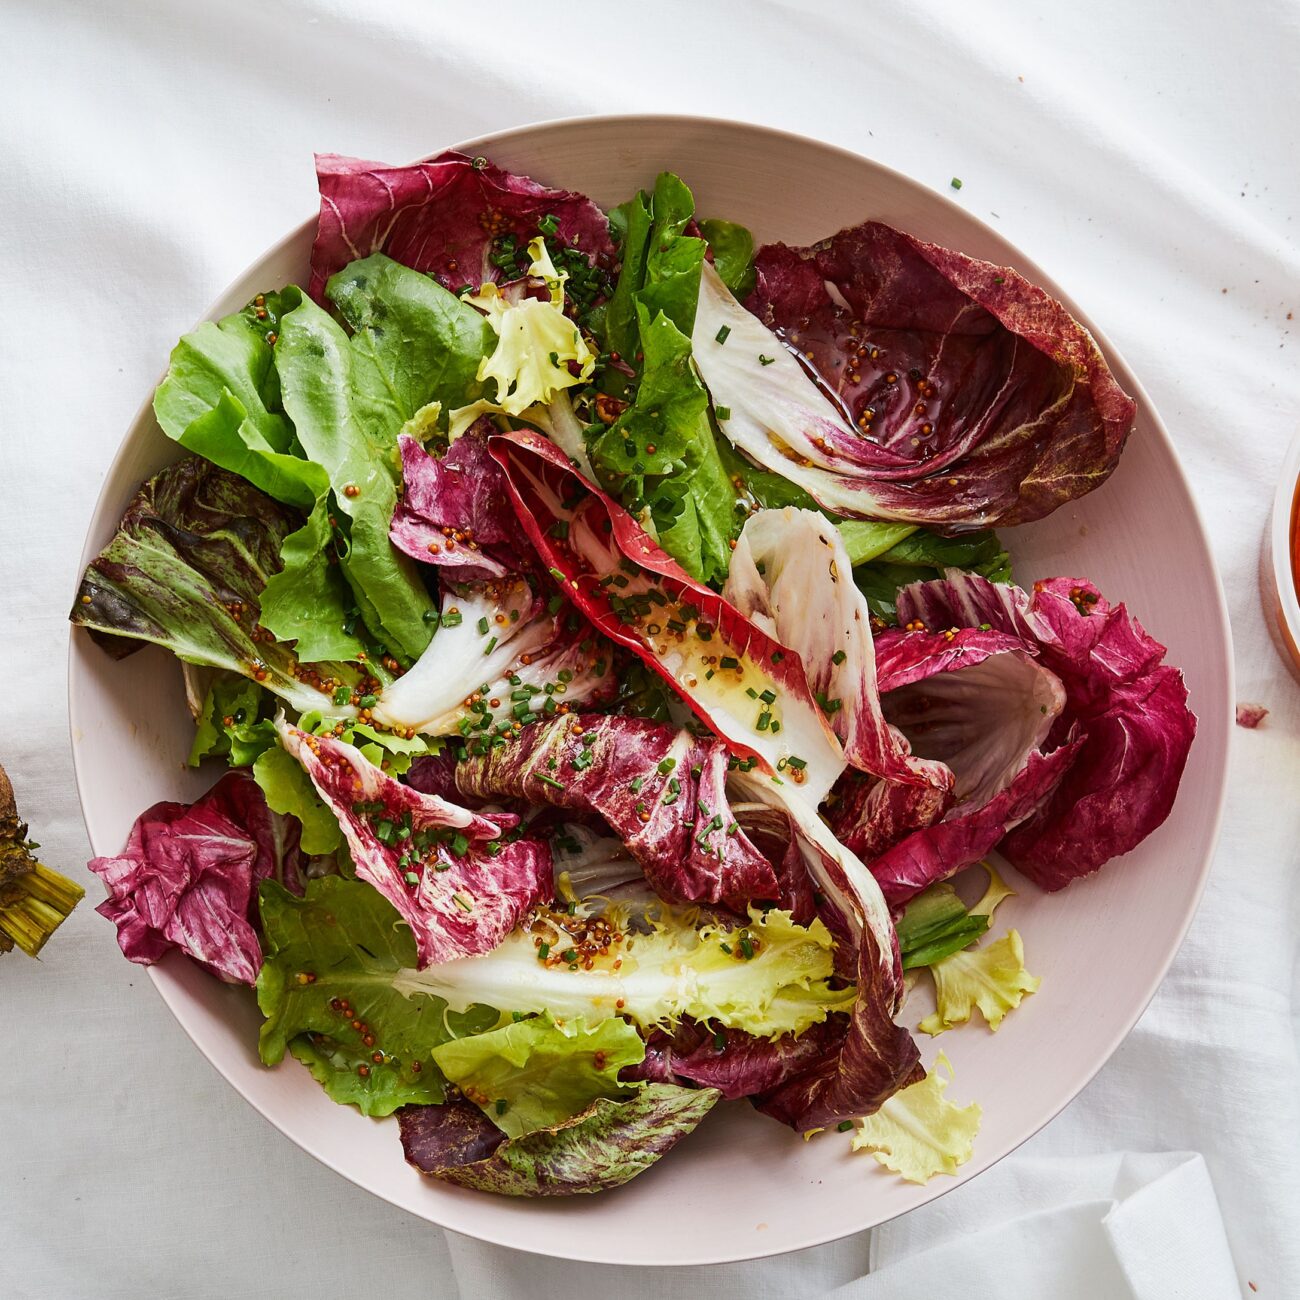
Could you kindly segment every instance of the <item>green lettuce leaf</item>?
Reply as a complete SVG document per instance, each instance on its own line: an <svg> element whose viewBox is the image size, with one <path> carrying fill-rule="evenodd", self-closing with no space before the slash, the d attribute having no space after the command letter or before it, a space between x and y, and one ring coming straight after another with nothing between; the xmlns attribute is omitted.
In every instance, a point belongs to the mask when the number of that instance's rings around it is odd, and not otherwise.
<svg viewBox="0 0 1300 1300"><path fill-rule="evenodd" d="M451 1016L435 997L406 997L393 989L392 974L415 961L415 941L393 907L375 889L362 882L331 876L311 881L301 899L271 880L263 883L258 895L266 956L257 983L258 1004L266 1019L259 1038L259 1052L265 1065L277 1065L288 1050L304 1062L335 1100L356 1105L365 1115L384 1116L403 1105L443 1101L445 1084L431 1056L433 1048L461 1033L475 1033L496 1023L500 1016L493 1009L477 1008L468 1016Z"/></svg>
<svg viewBox="0 0 1300 1300"><path fill-rule="evenodd" d="M617 1081L620 1069L643 1061L646 1046L634 1027L616 1016L588 1029L581 1019L560 1025L548 1014L517 1021L488 1032L442 1044L432 1054L442 1073L512 1138L544 1128L555 1128L587 1108L595 1099L624 1097L629 1089Z"/></svg>
<svg viewBox="0 0 1300 1300"><path fill-rule="evenodd" d="M215 323L206 322L180 340L172 352L167 375L155 393L154 412L163 431L185 448L245 479L281 502L309 510L329 486L321 467L304 460L295 448L293 429L282 408L272 345L281 308L280 294L263 295L263 306L252 305Z"/></svg>
<svg viewBox="0 0 1300 1300"><path fill-rule="evenodd" d="M736 298L743 301L755 288L754 243L751 232L745 226L719 219L707 219L698 224L713 256L714 265L722 281Z"/></svg>
<svg viewBox="0 0 1300 1300"><path fill-rule="evenodd" d="M330 525L331 497L325 496L315 505L305 526L286 538L281 548L282 570L269 579L262 599L262 624L280 641L294 641L296 654L303 662L316 663L329 660L355 661L365 648L365 642L355 634L356 604L339 564L329 562L334 552L333 530Z"/></svg>
<svg viewBox="0 0 1300 1300"><path fill-rule="evenodd" d="M527 1197L590 1194L622 1185L652 1166L697 1126L722 1095L712 1088L692 1089L658 1083L644 1085L628 1101L595 1100L588 1109L565 1124L502 1142L487 1156L460 1164L454 1158L475 1143L455 1140L469 1125L449 1107L413 1109L401 1114L403 1144L408 1160L425 1174L472 1189L504 1195ZM447 1138L435 1130L445 1126L453 1130Z"/></svg>
<svg viewBox="0 0 1300 1300"><path fill-rule="evenodd" d="M484 387L476 377L481 360L494 349L497 340L486 318L430 277L410 269L379 253L348 265L329 280L325 291L353 332L350 340L353 363L355 417L370 444L382 458L394 454L398 432L427 408L438 403L440 428L447 428L446 412L479 398Z"/></svg>
<svg viewBox="0 0 1300 1300"><path fill-rule="evenodd" d="M895 604L899 588L913 582L942 578L944 569L954 567L977 573L994 582L1004 583L1012 581L1010 558L994 532L967 533L954 537L944 537L924 529L916 529L883 552L879 552L865 564L855 559L854 580L866 598L872 615L889 624L897 623Z"/></svg>
<svg viewBox="0 0 1300 1300"><path fill-rule="evenodd" d="M730 544L740 525L736 491L727 474L708 416L708 397L692 370L690 339L661 311L652 320L643 304L637 304L645 369L633 403L589 447L592 462L606 483L617 486L624 503L636 513L649 512L659 543L695 578L706 581L725 579L730 557Z"/></svg>
<svg viewBox="0 0 1300 1300"><path fill-rule="evenodd" d="M360 420L353 405L356 394L376 382L368 361L358 366L349 337L338 323L297 289L284 291L285 303L297 302L281 316L276 358L284 405L305 454L325 469L332 489L339 530L339 563L368 626L393 652L415 660L431 640L431 626L425 617L434 607L413 562L391 545L388 536L399 474L395 435L391 449L374 443L375 425Z"/></svg>
<svg viewBox="0 0 1300 1300"><path fill-rule="evenodd" d="M333 853L343 846L344 836L333 813L317 795L309 777L298 762L277 744L273 744L258 755L253 765L253 775L273 812L295 816L301 824L301 845L304 852L313 855Z"/></svg>
<svg viewBox="0 0 1300 1300"><path fill-rule="evenodd" d="M190 767L196 767L204 757L224 757L231 767L247 767L264 751L276 743L274 730L267 715L269 700L266 692L254 682L230 673L218 673L208 688L196 726L195 738L187 761Z"/></svg>

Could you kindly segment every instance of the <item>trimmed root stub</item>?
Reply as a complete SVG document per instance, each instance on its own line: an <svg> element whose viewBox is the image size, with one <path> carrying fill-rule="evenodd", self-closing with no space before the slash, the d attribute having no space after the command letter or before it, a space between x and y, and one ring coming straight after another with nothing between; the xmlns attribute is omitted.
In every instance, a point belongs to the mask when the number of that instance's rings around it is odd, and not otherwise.
<svg viewBox="0 0 1300 1300"><path fill-rule="evenodd" d="M0 954L17 946L30 956L37 956L46 942L84 895L84 889L73 881L39 863L33 855L27 837L27 825L18 818L12 783L0 765Z"/></svg>

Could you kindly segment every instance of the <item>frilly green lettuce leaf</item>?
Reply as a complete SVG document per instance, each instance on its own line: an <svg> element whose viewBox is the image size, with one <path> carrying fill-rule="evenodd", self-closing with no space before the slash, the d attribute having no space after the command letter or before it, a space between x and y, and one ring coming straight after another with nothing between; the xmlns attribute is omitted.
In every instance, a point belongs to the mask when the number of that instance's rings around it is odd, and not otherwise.
<svg viewBox="0 0 1300 1300"><path fill-rule="evenodd" d="M799 1032L854 1004L855 989L832 989L832 936L819 919L800 927L782 910L752 911L749 924L728 931L712 924L695 929L688 915L666 908L655 915L649 933L630 932L586 969L539 958L538 936L550 934L547 956L573 945L587 923L585 915L547 914L529 931L515 930L490 953L401 971L394 980L401 991L436 995L457 1011L481 1003L573 1021L582 1016L589 1026L620 1015L645 1028L672 1024L685 1016L743 1030L760 1037Z"/></svg>
<svg viewBox="0 0 1300 1300"><path fill-rule="evenodd" d="M924 1079L896 1093L871 1116L857 1121L851 1144L854 1151L869 1151L881 1165L911 1182L924 1184L937 1174L951 1174L971 1156L982 1113L976 1102L962 1108L947 1100L944 1093L953 1076L951 1064L942 1052Z"/></svg>
<svg viewBox="0 0 1300 1300"><path fill-rule="evenodd" d="M399 1113L403 1146L408 1162L427 1175L476 1190L525 1197L589 1194L619 1186L648 1169L691 1132L722 1096L715 1088L690 1089L656 1082L642 1087L628 1101L595 1100L586 1111L560 1126L505 1141L476 1108L461 1100L441 1106L410 1106Z"/></svg>
<svg viewBox="0 0 1300 1300"><path fill-rule="evenodd" d="M478 1007L468 1016L447 1015L445 1006L434 997L407 997L393 989L392 974L415 961L415 941L390 904L368 884L334 876L311 881L301 899L274 882L264 882L259 897L265 956L257 982L258 1004L266 1018L259 1039L260 1058L269 1065L280 1063L287 1049L306 1063L334 1100L354 1104L366 1115L385 1116L401 1105L442 1101L445 1085L430 1055L434 1047L461 1033L475 1033L498 1022L496 1010Z"/></svg>
<svg viewBox="0 0 1300 1300"><path fill-rule="evenodd" d="M494 381L496 399L475 404L475 416L494 409L516 417L535 404L546 405L558 393L590 378L596 359L575 324L564 313L564 285L568 274L557 270L541 237L531 241L529 274L544 281L549 293L546 299L525 296L507 297L491 281L463 300L482 311L496 337L496 348L478 364L477 381ZM458 429L464 425L464 410L453 411L451 420ZM570 362L577 366L577 374L570 372Z"/></svg>
<svg viewBox="0 0 1300 1300"><path fill-rule="evenodd" d="M973 1008L978 1008L991 1030L996 1031L1009 1011L1019 1006L1024 996L1038 990L1041 981L1025 970L1023 946L1019 933L1012 928L1001 938L982 947L954 953L929 966L935 983L937 1010L918 1025L922 1032L935 1036L958 1024L969 1021Z"/></svg>
<svg viewBox="0 0 1300 1300"><path fill-rule="evenodd" d="M433 1059L447 1079L483 1110L510 1138L562 1124L587 1108L595 1099L625 1097L628 1088L617 1081L620 1070L643 1060L646 1046L635 1028L623 1019L609 1018L588 1029L581 1019L559 1024L548 1013L506 1024L495 1030L442 1044L433 1050Z"/></svg>

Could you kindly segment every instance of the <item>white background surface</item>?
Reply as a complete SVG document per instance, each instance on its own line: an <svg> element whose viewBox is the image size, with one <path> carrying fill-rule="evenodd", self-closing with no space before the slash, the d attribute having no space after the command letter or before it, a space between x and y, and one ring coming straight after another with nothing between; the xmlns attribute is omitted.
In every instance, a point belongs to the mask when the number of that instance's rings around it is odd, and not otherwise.
<svg viewBox="0 0 1300 1300"><path fill-rule="evenodd" d="M12 955L0 967L6 1028L0 1053L0 1297L535 1295L795 1295L910 1296L944 1281L952 1293L1116 1296L1229 1295L1253 1281L1262 1297L1300 1295L1300 1086L1295 1031L1300 700L1270 648L1258 609L1255 569L1274 476L1300 412L1300 255L1297 251L1300 7L1255 0L1227 15L1164 0L1054 8L1035 4L666 3L550 6L334 2L110 5L8 0L0 15L0 479L0 657L9 675L0 750L47 860L77 872L87 852L72 784L63 705L65 622L85 520L119 437L160 372L171 344L242 267L314 208L313 148L401 161L461 138L535 119L592 112L700 112L763 121L857 149L941 189L961 176L960 200L1045 266L1080 299L1142 378L1177 441L1218 548L1236 633L1239 694L1273 710L1259 732L1237 732L1228 822L1204 906L1168 979L1135 1033L1076 1103L1020 1153L980 1180L876 1235L767 1263L653 1275L545 1264L457 1239L390 1209L326 1172L273 1131L219 1080L175 1026L142 972L119 959L110 926L84 905L36 966ZM1203 1253L1195 1289L1178 1290L1177 1274L1194 1246Z"/></svg>

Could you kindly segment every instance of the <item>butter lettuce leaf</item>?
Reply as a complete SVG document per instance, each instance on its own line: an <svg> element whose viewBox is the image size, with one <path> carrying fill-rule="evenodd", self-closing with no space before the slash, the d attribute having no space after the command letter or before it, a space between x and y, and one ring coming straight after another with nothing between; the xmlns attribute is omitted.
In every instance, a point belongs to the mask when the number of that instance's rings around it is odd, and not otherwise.
<svg viewBox="0 0 1300 1300"><path fill-rule="evenodd" d="M632 1024L615 1016L589 1028L580 1019L560 1024L548 1013L440 1045L432 1054L442 1073L476 1104L510 1137L558 1126L584 1110L596 1099L627 1096L628 1088L618 1082L619 1070L642 1062L646 1045Z"/></svg>
<svg viewBox="0 0 1300 1300"><path fill-rule="evenodd" d="M479 1007L469 1016L448 1015L442 1002L427 996L408 997L394 990L392 973L415 961L415 940L390 903L366 883L336 876L311 881L300 899L274 882L264 882L258 899L266 952L257 981L258 1004L266 1018L259 1037L259 1052L264 1064L277 1065L288 1050L305 1063L335 1101L351 1103L367 1115L385 1116L401 1105L442 1101L446 1086L430 1055L433 1048L460 1033L475 1033L500 1019L496 1010Z"/></svg>
<svg viewBox="0 0 1300 1300"><path fill-rule="evenodd" d="M869 1151L880 1164L911 1182L924 1184L939 1173L952 1175L971 1156L982 1113L977 1103L960 1108L943 1095L952 1078L952 1066L942 1052L925 1078L894 1094L873 1115L858 1121L851 1142L853 1151Z"/></svg>
<svg viewBox="0 0 1300 1300"><path fill-rule="evenodd" d="M380 443L375 425L358 418L356 396L376 381L373 369L357 363L349 337L335 320L298 290L285 290L285 304L298 300L281 318L276 357L284 405L305 455L325 469L332 489L339 531L339 564L368 626L393 652L415 659L429 642L433 606L413 562L390 544L388 533L396 502L396 484L400 472L395 429L389 447Z"/></svg>

